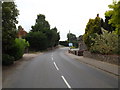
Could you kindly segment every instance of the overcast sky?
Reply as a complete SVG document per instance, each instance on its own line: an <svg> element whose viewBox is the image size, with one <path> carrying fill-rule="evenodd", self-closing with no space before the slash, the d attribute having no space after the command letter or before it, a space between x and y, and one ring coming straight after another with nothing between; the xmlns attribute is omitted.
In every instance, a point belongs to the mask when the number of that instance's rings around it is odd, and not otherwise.
<svg viewBox="0 0 120 90"><path fill-rule="evenodd" d="M19 24L17 25L21 25L28 33L31 29L31 26L35 24L35 19L36 19L38 14L44 14L46 17L46 19L49 23L51 27L52 28L56 26L58 30L59 32L60 30L60 35L61 39L59 40L67 40L67 34L69 31L74 34L78 37L79 35L83 35L85 31L85 28L87 23L90 18L95 18L98 12L100 16L100 17L104 19L104 15L105 11L109 10L108 5L112 3L113 0L15 0L16 4L20 14L18 17Z"/></svg>

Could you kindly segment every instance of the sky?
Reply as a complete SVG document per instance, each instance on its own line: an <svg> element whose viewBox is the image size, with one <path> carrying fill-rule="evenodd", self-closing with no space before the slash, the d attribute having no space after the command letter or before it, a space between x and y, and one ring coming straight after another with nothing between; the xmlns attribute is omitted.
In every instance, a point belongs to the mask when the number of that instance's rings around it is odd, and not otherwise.
<svg viewBox="0 0 120 90"><path fill-rule="evenodd" d="M98 13L99 13L99 16L104 19L104 13L108 10L109 10L108 6L110 3L111 5L113 0L15 0L16 6L17 4L17 9L19 10L19 14L18 19L19 22L17 26L20 25L28 32L31 30L31 26L34 25L35 25L35 20L37 19L37 15L40 14L44 14L46 17L46 19L49 23L51 28L57 27L57 28L60 33L60 39L61 37L60 41L67 40L67 32L68 34L70 29L70 33L72 33L76 35L77 37L84 34L86 25L90 18L95 18Z"/></svg>

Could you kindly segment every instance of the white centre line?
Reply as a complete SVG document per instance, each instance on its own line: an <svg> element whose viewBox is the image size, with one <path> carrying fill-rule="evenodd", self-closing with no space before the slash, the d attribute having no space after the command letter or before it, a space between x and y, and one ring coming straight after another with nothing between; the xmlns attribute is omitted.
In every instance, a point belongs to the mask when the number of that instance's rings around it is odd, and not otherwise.
<svg viewBox="0 0 120 90"><path fill-rule="evenodd" d="M53 60L53 54L52 52L51 56L52 62Z"/></svg>
<svg viewBox="0 0 120 90"><path fill-rule="evenodd" d="M53 62L57 70L59 70L59 69L56 64L57 63Z"/></svg>
<svg viewBox="0 0 120 90"><path fill-rule="evenodd" d="M52 56L52 60L53 62L53 58Z"/></svg>
<svg viewBox="0 0 120 90"><path fill-rule="evenodd" d="M61 76L64 81L69 89L70 87L71 89L71 87L64 77L65 76Z"/></svg>

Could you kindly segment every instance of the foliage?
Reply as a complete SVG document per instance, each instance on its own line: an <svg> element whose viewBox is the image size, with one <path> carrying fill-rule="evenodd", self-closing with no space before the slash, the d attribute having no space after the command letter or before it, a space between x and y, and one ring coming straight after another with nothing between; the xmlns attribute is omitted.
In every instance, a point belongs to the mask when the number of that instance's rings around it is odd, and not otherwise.
<svg viewBox="0 0 120 90"><path fill-rule="evenodd" d="M64 46L68 47L68 41L60 41L59 44Z"/></svg>
<svg viewBox="0 0 120 90"><path fill-rule="evenodd" d="M55 27L51 29L50 30L50 26L48 22L48 21L45 20L45 15L40 14L38 15L37 16L37 17L35 25L31 27L32 29L29 34L25 37L26 39L27 40L28 40L30 44L30 48L33 49L38 50L36 51L42 50L53 47L57 46L59 42L60 36L58 31L56 27Z"/></svg>
<svg viewBox="0 0 120 90"><path fill-rule="evenodd" d="M71 47L70 48L70 49L74 49L77 48L73 46Z"/></svg>
<svg viewBox="0 0 120 90"><path fill-rule="evenodd" d="M3 45L2 49L3 53L7 53L9 50L13 45L16 35L16 25L14 25L18 23L17 19L16 21L18 14L18 9L17 11L16 6L14 2L3 2L2 5L2 47Z"/></svg>
<svg viewBox="0 0 120 90"><path fill-rule="evenodd" d="M14 57L16 61L17 60L20 59L20 57L21 59L24 53L25 49L25 48L29 47L29 43L24 39L21 39L17 38L16 37L14 46L15 47L11 48L11 54L10 55Z"/></svg>
<svg viewBox="0 0 120 90"><path fill-rule="evenodd" d="M102 27L109 32L115 31L115 27L112 26L112 24L109 24L109 20L111 19L111 16L105 16L105 23L102 18L101 20L101 27Z"/></svg>
<svg viewBox="0 0 120 90"><path fill-rule="evenodd" d="M116 2L117 1L113 1L113 4L109 5L109 8L113 10L106 11L105 15L110 17L111 15L111 19L109 20L109 24L112 24L113 27L116 27L116 32L119 36L120 34L120 1Z"/></svg>
<svg viewBox="0 0 120 90"><path fill-rule="evenodd" d="M17 18L18 14L19 16L19 11L18 11L14 2L4 2L3 0L2 5L2 54L3 58L2 59L2 63L8 65L8 64L12 64L14 60L14 57L10 55L13 47L14 47L16 35L16 24L18 23Z"/></svg>
<svg viewBox="0 0 120 90"><path fill-rule="evenodd" d="M106 54L120 54L120 49L119 51L120 46L118 46L120 43L120 41L118 44L118 35L115 34L115 32L110 33L107 31L103 29L102 32L103 30L103 34L100 35L96 34L97 35L96 38L90 38L96 43L91 43L91 46L90 51L95 53Z"/></svg>
<svg viewBox="0 0 120 90"><path fill-rule="evenodd" d="M83 39L88 49L89 50L91 46L91 42L92 43L94 42L89 38L91 37L95 38L95 34L94 33L102 34L101 29L101 21L99 17L94 18L96 19L89 19L89 20L86 26L85 33L83 36Z"/></svg>
<svg viewBox="0 0 120 90"><path fill-rule="evenodd" d="M77 48L78 46L78 41L76 35L71 33L68 33L67 35L68 41L69 43L73 43L73 46Z"/></svg>
<svg viewBox="0 0 120 90"><path fill-rule="evenodd" d="M37 16L37 17L35 25L31 27L33 29L30 31L35 32L39 32L37 31L46 32L46 30L50 30L50 26L48 22L48 21L45 20L45 15L40 14L38 15Z"/></svg>
<svg viewBox="0 0 120 90"><path fill-rule="evenodd" d="M51 46L57 46L59 43L60 37L59 32L56 31L58 31L56 27L52 29L51 30L53 34L53 38L52 36L53 40L54 41L51 41L55 43Z"/></svg>
<svg viewBox="0 0 120 90"><path fill-rule="evenodd" d="M30 32L28 35L27 33L26 40L29 41L30 47L31 48L35 50L36 51L43 50L47 48L47 38L45 34L41 32Z"/></svg>
<svg viewBox="0 0 120 90"><path fill-rule="evenodd" d="M5 65L10 65L14 63L14 57L7 54L2 54L2 64Z"/></svg>
<svg viewBox="0 0 120 90"><path fill-rule="evenodd" d="M71 33L68 33L67 36L69 42L72 42L77 40L76 35Z"/></svg>

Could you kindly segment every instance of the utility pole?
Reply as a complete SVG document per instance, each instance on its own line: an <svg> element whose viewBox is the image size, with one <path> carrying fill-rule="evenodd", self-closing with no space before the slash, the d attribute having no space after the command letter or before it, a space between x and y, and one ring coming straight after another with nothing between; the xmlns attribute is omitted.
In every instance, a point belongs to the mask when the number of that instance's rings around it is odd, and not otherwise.
<svg viewBox="0 0 120 90"><path fill-rule="evenodd" d="M70 29L69 31L69 44L70 42Z"/></svg>

